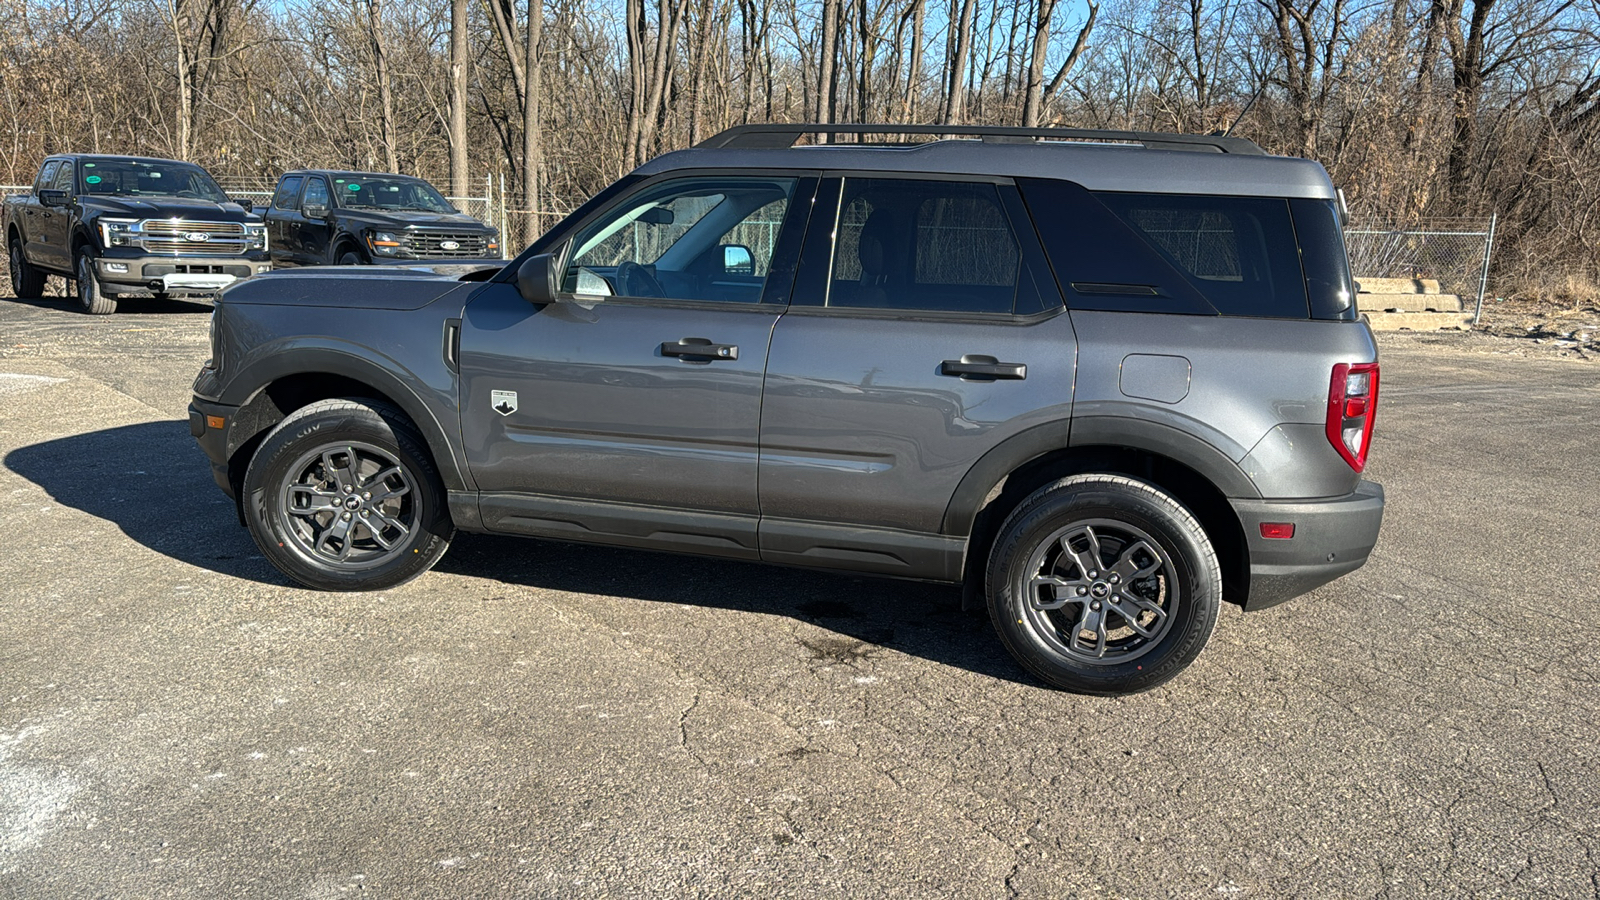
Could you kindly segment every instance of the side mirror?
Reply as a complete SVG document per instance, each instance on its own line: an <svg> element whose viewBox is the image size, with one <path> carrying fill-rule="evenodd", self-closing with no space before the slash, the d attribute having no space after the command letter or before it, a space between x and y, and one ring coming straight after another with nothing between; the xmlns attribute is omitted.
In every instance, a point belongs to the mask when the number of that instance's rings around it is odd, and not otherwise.
<svg viewBox="0 0 1600 900"><path fill-rule="evenodd" d="M327 207L323 206L306 206L302 208L304 216L311 219L326 219L329 211Z"/></svg>
<svg viewBox="0 0 1600 900"><path fill-rule="evenodd" d="M54 189L41 189L38 193L39 200L42 205L46 207L64 207L68 205L68 195L66 191Z"/></svg>
<svg viewBox="0 0 1600 900"><path fill-rule="evenodd" d="M557 268L552 254L537 254L530 257L519 266L516 278L517 287L520 294L527 301L534 304L547 304L555 301L557 292Z"/></svg>
<svg viewBox="0 0 1600 900"><path fill-rule="evenodd" d="M246 214L252 213L254 207L254 201L250 198L229 198L235 203L241 207Z"/></svg>
<svg viewBox="0 0 1600 900"><path fill-rule="evenodd" d="M722 245L724 274L733 275L754 276L753 254L748 247L741 245Z"/></svg>

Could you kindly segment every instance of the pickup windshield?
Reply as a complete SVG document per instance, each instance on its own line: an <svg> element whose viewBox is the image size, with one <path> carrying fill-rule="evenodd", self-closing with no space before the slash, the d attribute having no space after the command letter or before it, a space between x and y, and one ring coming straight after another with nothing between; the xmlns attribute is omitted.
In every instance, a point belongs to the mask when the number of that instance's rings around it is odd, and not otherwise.
<svg viewBox="0 0 1600 900"><path fill-rule="evenodd" d="M83 161L79 167L79 189L81 194L121 196L163 196L199 199L220 203L228 202L228 198L207 172L197 166L180 162L90 158Z"/></svg>
<svg viewBox="0 0 1600 900"><path fill-rule="evenodd" d="M385 177L335 176L334 180L336 201L339 207L391 210L396 211L419 211L448 214L457 212L432 185L418 179Z"/></svg>

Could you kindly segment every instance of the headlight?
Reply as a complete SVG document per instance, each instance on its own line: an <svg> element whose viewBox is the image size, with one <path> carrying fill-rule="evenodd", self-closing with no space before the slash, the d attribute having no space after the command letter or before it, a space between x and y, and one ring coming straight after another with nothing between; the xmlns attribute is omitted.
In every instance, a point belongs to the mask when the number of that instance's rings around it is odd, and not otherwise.
<svg viewBox="0 0 1600 900"><path fill-rule="evenodd" d="M497 231L492 231L487 235L487 253L493 257L501 257L500 239Z"/></svg>
<svg viewBox="0 0 1600 900"><path fill-rule="evenodd" d="M378 231L369 233L367 240L371 251L377 255L393 256L401 252L402 244L398 236L394 233Z"/></svg>
<svg viewBox="0 0 1600 900"><path fill-rule="evenodd" d="M133 246L138 242L140 235L140 222L136 220L103 218L98 221L103 247L120 247Z"/></svg>
<svg viewBox="0 0 1600 900"><path fill-rule="evenodd" d="M245 223L245 247L249 250L267 250L267 233L265 224L253 224Z"/></svg>

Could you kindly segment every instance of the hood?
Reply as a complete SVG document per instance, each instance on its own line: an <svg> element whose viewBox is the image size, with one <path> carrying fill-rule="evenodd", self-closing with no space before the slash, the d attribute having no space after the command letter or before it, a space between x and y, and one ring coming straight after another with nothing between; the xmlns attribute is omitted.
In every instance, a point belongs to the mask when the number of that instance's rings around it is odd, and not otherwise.
<svg viewBox="0 0 1600 900"><path fill-rule="evenodd" d="M107 195L80 195L78 199L85 212L92 212L118 217L145 219L177 218L201 221L260 222L260 216L247 214L239 204L231 202L221 203L198 199L160 196L144 197L123 197Z"/></svg>
<svg viewBox="0 0 1600 900"><path fill-rule="evenodd" d="M450 227L486 233L495 231L477 219L462 213L448 214L420 211L384 211L365 209L339 208L336 213L339 218L349 223L367 227L399 229L415 227Z"/></svg>
<svg viewBox="0 0 1600 900"><path fill-rule="evenodd" d="M479 263L453 261L448 264L397 266L342 266L310 267L264 273L235 283L222 292L224 301L230 304L317 306L382 310L417 310L457 289L479 281L504 267L505 261L487 261Z"/></svg>

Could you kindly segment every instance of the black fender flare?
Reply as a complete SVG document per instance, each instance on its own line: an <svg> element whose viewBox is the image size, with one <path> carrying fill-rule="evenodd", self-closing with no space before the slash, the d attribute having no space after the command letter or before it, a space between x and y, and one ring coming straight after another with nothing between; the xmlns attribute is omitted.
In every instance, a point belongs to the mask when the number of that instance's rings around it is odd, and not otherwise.
<svg viewBox="0 0 1600 900"><path fill-rule="evenodd" d="M940 528L945 535L968 536L992 489L1011 473L1029 462L1056 450L1100 447L1137 449L1173 460L1196 471L1227 497L1259 498L1259 491L1239 465L1210 443L1177 428L1143 419L1106 416L1089 416L1066 421L1045 423L1019 432L988 451L967 472L951 497Z"/></svg>
<svg viewBox="0 0 1600 900"><path fill-rule="evenodd" d="M293 352L265 355L228 380L217 402L242 409L252 404L269 385L285 377L312 374L336 375L368 385L399 407L423 434L447 489L453 491L474 489L443 427L424 400L378 356L363 353L357 345L339 343L321 346L296 346ZM228 451L229 455L255 435L234 436L230 432Z"/></svg>

